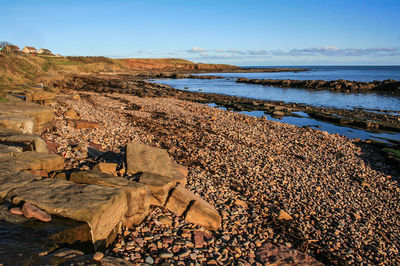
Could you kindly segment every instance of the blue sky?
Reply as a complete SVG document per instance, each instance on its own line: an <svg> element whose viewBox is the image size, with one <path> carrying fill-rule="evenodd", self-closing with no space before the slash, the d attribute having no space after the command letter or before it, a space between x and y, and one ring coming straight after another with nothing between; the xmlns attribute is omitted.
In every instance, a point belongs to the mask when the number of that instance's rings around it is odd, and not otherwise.
<svg viewBox="0 0 400 266"><path fill-rule="evenodd" d="M0 0L0 40L9 41L21 47L30 46L46 48L63 55L73 55L148 58L168 57L189 59L198 62L223 63L242 65L326 65L383 64L400 65L400 0L228 0L181 0L147 0L139 1L117 0L110 1L42 0L8 1Z"/></svg>

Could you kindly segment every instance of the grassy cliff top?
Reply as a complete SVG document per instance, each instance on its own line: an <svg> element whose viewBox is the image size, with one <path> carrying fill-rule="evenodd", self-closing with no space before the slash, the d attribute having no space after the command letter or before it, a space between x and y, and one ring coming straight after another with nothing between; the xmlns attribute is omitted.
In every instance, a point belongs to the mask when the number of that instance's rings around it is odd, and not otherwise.
<svg viewBox="0 0 400 266"><path fill-rule="evenodd" d="M89 73L112 72L122 72L126 73L138 71L186 71L209 70L238 69L236 66L213 64L202 64L192 62L187 60L172 58L150 59L112 59L105 57L85 57L81 56L73 57L61 57L13 54L9 55L0 52L0 88L18 85L27 85L36 84L44 80L54 78L60 77L66 73Z"/></svg>

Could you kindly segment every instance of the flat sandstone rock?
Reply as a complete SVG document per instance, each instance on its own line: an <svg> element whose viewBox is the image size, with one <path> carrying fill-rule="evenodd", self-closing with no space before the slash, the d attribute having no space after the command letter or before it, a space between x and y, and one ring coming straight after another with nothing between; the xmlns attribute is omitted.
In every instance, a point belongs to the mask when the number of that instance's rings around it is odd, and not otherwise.
<svg viewBox="0 0 400 266"><path fill-rule="evenodd" d="M148 211L150 205L149 194L148 190L145 185L138 183L119 177L114 176L104 173L93 171L80 171L71 173L69 180L73 182L84 184L90 184L109 187L117 188L126 193L127 209L124 215L129 217L137 214L141 214Z"/></svg>
<svg viewBox="0 0 400 266"><path fill-rule="evenodd" d="M36 152L28 151L27 152L23 152L15 154L16 158L24 160L26 163L25 169L40 170L44 170L49 172L52 171L58 170L62 170L64 166L64 158L56 154L40 152Z"/></svg>
<svg viewBox="0 0 400 266"><path fill-rule="evenodd" d="M25 133L33 133L40 132L52 123L54 117L53 110L49 107L27 102L9 101L0 103L0 115L11 116L20 116L24 117L33 118L34 120L33 132L22 132Z"/></svg>
<svg viewBox="0 0 400 266"><path fill-rule="evenodd" d="M126 197L122 191L115 188L93 185L79 185L75 183L63 180L55 179L44 179L31 182L25 186L15 189L8 193L7 199L14 204L18 204L23 201L33 204L52 215L57 215L79 221L87 222L91 229L92 239L95 249L104 244L109 234L117 227L124 216L126 209Z"/></svg>
<svg viewBox="0 0 400 266"><path fill-rule="evenodd" d="M40 178L39 176L28 173L16 171L11 173L1 174L1 170L0 172L0 199L4 199L11 190L22 187L30 183L31 182Z"/></svg>

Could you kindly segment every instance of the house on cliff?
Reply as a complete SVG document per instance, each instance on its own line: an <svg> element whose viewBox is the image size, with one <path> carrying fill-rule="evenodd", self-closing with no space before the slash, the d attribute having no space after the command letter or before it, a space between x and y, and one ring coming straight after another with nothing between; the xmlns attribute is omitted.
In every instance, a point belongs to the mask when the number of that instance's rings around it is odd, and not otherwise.
<svg viewBox="0 0 400 266"><path fill-rule="evenodd" d="M51 51L47 49L41 48L38 50L38 54L43 55L52 55Z"/></svg>
<svg viewBox="0 0 400 266"><path fill-rule="evenodd" d="M22 51L23 53L28 54L32 54L37 53L37 52L36 48L32 47L24 47Z"/></svg>
<svg viewBox="0 0 400 266"><path fill-rule="evenodd" d="M17 53L20 52L20 48L18 46L14 45L6 45L5 47L4 45L3 52L9 54L13 53Z"/></svg>

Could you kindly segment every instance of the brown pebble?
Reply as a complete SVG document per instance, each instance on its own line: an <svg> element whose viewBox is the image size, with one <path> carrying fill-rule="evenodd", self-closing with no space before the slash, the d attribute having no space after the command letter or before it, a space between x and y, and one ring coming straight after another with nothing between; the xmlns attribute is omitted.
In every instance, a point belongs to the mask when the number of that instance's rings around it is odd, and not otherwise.
<svg viewBox="0 0 400 266"><path fill-rule="evenodd" d="M97 252L93 255L93 259L97 261L99 261L103 259L104 255L102 252Z"/></svg>

